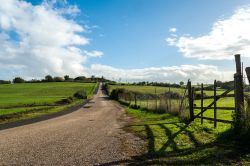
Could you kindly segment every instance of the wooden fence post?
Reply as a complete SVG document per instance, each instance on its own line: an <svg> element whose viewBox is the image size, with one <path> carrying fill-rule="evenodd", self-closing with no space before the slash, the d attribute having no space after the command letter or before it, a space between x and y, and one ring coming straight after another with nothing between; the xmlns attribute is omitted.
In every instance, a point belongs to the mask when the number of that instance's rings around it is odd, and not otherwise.
<svg viewBox="0 0 250 166"><path fill-rule="evenodd" d="M235 86L235 110L234 125L235 133L240 132L242 125L241 123L244 109L244 100L243 83L243 78L241 70L241 63L240 54L236 54L235 56L236 68L236 72L234 76Z"/></svg>
<svg viewBox="0 0 250 166"><path fill-rule="evenodd" d="M171 89L169 85L169 109L170 113L172 111L171 104L171 90L170 89Z"/></svg>
<svg viewBox="0 0 250 166"><path fill-rule="evenodd" d="M148 108L149 110L148 105L149 96L147 94L147 110Z"/></svg>
<svg viewBox="0 0 250 166"><path fill-rule="evenodd" d="M137 108L137 94L135 92L134 95L135 105Z"/></svg>
<svg viewBox="0 0 250 166"><path fill-rule="evenodd" d="M202 111L203 109L203 94L204 96L203 91L203 82L201 85L201 113ZM202 112L201 114L201 124L203 124L203 114Z"/></svg>
<svg viewBox="0 0 250 166"><path fill-rule="evenodd" d="M217 98L216 94L217 96L216 92L217 84L216 80L214 80L214 128L218 127L217 126L217 107L216 109L217 105Z"/></svg>
<svg viewBox="0 0 250 166"><path fill-rule="evenodd" d="M193 121L194 120L194 116L193 103L193 94L191 85L191 81L188 81L188 92L189 106L190 116L190 120Z"/></svg>
<svg viewBox="0 0 250 166"><path fill-rule="evenodd" d="M158 108L157 105L157 100L158 96L157 95L156 88L155 86L155 91L156 103L156 112Z"/></svg>
<svg viewBox="0 0 250 166"><path fill-rule="evenodd" d="M129 91L129 105L131 105L131 93Z"/></svg>

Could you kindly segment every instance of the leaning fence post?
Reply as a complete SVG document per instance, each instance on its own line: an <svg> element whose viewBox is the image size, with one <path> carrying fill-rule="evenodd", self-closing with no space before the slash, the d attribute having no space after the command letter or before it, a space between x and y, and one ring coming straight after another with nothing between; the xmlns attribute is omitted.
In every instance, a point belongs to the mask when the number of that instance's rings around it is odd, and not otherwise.
<svg viewBox="0 0 250 166"><path fill-rule="evenodd" d="M216 93L217 83L215 79L214 81L214 128L216 128L217 124L217 102L216 104L217 98Z"/></svg>
<svg viewBox="0 0 250 166"><path fill-rule="evenodd" d="M235 56L236 68L236 72L234 76L235 84L235 113L234 122L235 132L239 132L242 126L241 127L242 116L244 108L244 100L243 83L243 78L241 70L241 63L240 54L236 54Z"/></svg>
<svg viewBox="0 0 250 166"><path fill-rule="evenodd" d="M188 92L189 106L190 116L190 120L193 121L194 119L193 104L193 94L191 85L191 81L188 81Z"/></svg>

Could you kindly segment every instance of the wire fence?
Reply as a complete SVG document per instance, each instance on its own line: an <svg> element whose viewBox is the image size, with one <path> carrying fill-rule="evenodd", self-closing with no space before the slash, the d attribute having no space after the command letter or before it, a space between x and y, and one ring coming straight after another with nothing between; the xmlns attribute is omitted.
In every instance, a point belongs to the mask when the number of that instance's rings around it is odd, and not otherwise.
<svg viewBox="0 0 250 166"><path fill-rule="evenodd" d="M123 89L118 89L117 92L117 100L133 108L139 108L148 110L160 113L169 113L177 115L184 118L189 118L188 107L188 102L187 93L185 89L183 93L181 93L175 92L170 89L169 87L168 91L160 94L141 93L130 91Z"/></svg>

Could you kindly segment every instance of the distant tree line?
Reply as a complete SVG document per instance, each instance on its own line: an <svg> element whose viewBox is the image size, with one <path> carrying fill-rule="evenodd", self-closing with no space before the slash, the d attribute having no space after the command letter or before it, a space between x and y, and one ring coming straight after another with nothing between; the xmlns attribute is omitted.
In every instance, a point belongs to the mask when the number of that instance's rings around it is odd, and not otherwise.
<svg viewBox="0 0 250 166"><path fill-rule="evenodd" d="M182 88L186 88L185 83L182 81L181 80L179 84L174 83L170 84L172 83L155 82L151 82L141 81L143 82L126 83L119 83L121 85L131 85L148 86L154 86L169 87ZM234 87L234 81L228 81L224 82L220 81L217 81L217 87L223 89L233 89ZM211 84L209 85L204 86L204 90L213 90L215 85ZM246 92L250 92L250 87L249 85L245 85L244 91ZM195 88L195 90L200 90L200 84L196 84L198 85ZM114 82L110 82L109 84L119 84L115 82Z"/></svg>
<svg viewBox="0 0 250 166"><path fill-rule="evenodd" d="M143 82L139 82L129 83L129 85L133 85L146 86L155 86L168 87L172 87L181 88L182 86L183 84L184 86L184 82L181 81L180 84L172 83L174 84L169 83L157 82L151 82L141 81Z"/></svg>
<svg viewBox="0 0 250 166"><path fill-rule="evenodd" d="M69 75L66 75L63 77L56 76L54 77L50 75L47 75L43 78L45 79L36 79L26 80L20 77L15 77L12 81L8 80L0 80L0 84L4 84L19 83L34 83L51 82L84 82L88 83L95 82L111 82L110 80L103 78L105 77L100 77L90 76L92 77L79 76L74 78L70 78Z"/></svg>
<svg viewBox="0 0 250 166"><path fill-rule="evenodd" d="M218 88L225 89L233 89L234 87L234 81L228 81L224 82L220 81L216 81L217 85ZM214 85L212 84L213 85L204 86L204 90L213 90L214 89ZM201 89L199 86L194 89L199 90Z"/></svg>

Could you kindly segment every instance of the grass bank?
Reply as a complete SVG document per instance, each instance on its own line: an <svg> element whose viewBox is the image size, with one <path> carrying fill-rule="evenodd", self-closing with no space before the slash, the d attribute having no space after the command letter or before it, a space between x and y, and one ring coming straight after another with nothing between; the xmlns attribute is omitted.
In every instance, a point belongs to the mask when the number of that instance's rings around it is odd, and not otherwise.
<svg viewBox="0 0 250 166"><path fill-rule="evenodd" d="M81 90L85 90L88 98L92 97L94 92L98 85L95 83L79 83L63 82L58 83L30 83L16 84L0 85L0 124L22 120L26 119L30 119L48 114L50 114L68 109L68 108L82 104L85 100L76 98L72 101L68 103L59 103L60 100L66 99L71 96L77 91Z"/></svg>
<svg viewBox="0 0 250 166"><path fill-rule="evenodd" d="M134 120L126 129L130 131L142 138L146 140L146 152L140 156L137 156L129 162L134 164L153 165L250 165L250 154L247 146L237 146L231 138L230 124L218 123L218 127L214 130L213 124L207 123L201 125L199 120L195 121L188 126L177 117L169 114L159 114L152 112L127 108L126 112L130 116L134 118Z"/></svg>

